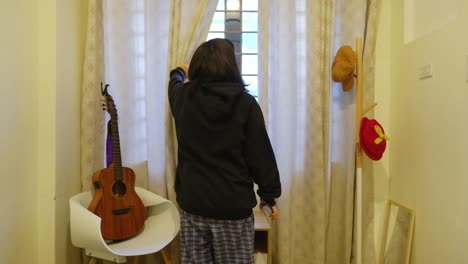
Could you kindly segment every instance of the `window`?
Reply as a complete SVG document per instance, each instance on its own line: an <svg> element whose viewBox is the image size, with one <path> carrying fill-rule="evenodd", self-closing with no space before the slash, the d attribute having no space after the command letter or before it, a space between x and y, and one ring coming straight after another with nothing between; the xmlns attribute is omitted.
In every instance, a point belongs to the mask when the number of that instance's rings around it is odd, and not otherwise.
<svg viewBox="0 0 468 264"><path fill-rule="evenodd" d="M229 40L234 44L237 60L243 79L248 86L247 88L253 96L258 97L258 0L219 0L208 35L208 39L219 38L224 38Z"/></svg>

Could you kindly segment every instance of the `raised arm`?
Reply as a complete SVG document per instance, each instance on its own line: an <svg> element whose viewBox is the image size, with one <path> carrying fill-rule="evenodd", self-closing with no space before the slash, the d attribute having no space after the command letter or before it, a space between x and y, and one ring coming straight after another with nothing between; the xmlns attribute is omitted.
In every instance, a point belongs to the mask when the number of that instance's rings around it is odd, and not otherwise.
<svg viewBox="0 0 468 264"><path fill-rule="evenodd" d="M171 109L172 113L173 111L173 107L174 105L179 91L184 82L186 74L186 70L182 67L177 67L170 72L170 78L168 86L168 96Z"/></svg>

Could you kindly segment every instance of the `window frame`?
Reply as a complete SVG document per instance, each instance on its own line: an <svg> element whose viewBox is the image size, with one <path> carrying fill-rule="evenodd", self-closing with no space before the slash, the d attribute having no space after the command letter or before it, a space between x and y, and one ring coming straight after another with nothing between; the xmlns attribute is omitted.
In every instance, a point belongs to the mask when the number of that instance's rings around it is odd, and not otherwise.
<svg viewBox="0 0 468 264"><path fill-rule="evenodd" d="M242 78L247 77L246 79L250 79L254 77L256 83L256 87L255 91L251 91L254 96L258 99L258 81L259 77L258 60L259 53L258 51L259 35L258 20L259 22L258 13L258 0L257 0L257 8L250 10L243 10L243 3L245 0L237 0L239 4L239 10L228 9L227 2L233 0L218 0L224 2L224 6L223 4L222 7L220 2L216 8L215 13L224 13L223 26L225 30L212 30L213 23L215 20L213 15L213 20L211 23L210 28L208 32L208 36L207 40L212 39L211 34L223 34L224 38L231 40L235 46L235 53L237 61ZM257 41L256 42L255 52L244 52L242 48L243 48L243 38L244 34L256 34ZM244 73L242 64L244 56L256 56L256 73ZM256 14L257 25L256 26L256 30L243 30L243 22L244 18L243 14L250 14L248 13ZM227 30L226 27L230 14L236 14L239 18L239 23L236 30ZM232 39L226 35L237 35L237 39L241 40L239 42ZM252 83L246 82L247 86ZM221 5L222 9L218 9ZM253 1L255 0L246 0L248 1Z"/></svg>

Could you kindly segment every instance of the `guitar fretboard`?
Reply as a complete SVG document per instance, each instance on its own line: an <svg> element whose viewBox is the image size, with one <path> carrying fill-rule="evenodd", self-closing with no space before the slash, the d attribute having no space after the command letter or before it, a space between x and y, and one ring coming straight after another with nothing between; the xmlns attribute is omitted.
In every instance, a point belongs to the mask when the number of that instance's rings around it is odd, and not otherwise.
<svg viewBox="0 0 468 264"><path fill-rule="evenodd" d="M112 149L113 153L114 173L114 179L117 181L121 181L123 180L122 167L122 163L120 145L118 121L117 113L111 113L111 126L112 142L113 144Z"/></svg>

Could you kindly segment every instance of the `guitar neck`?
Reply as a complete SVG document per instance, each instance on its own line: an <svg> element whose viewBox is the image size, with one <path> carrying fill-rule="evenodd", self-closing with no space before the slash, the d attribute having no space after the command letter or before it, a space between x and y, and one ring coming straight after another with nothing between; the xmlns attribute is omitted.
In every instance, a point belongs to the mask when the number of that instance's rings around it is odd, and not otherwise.
<svg viewBox="0 0 468 264"><path fill-rule="evenodd" d="M112 114L111 117L111 125L112 131L111 130L112 137L112 141L113 145L112 147L113 153L114 173L114 177L116 181L123 181L122 164L119 134L118 121L117 114Z"/></svg>

